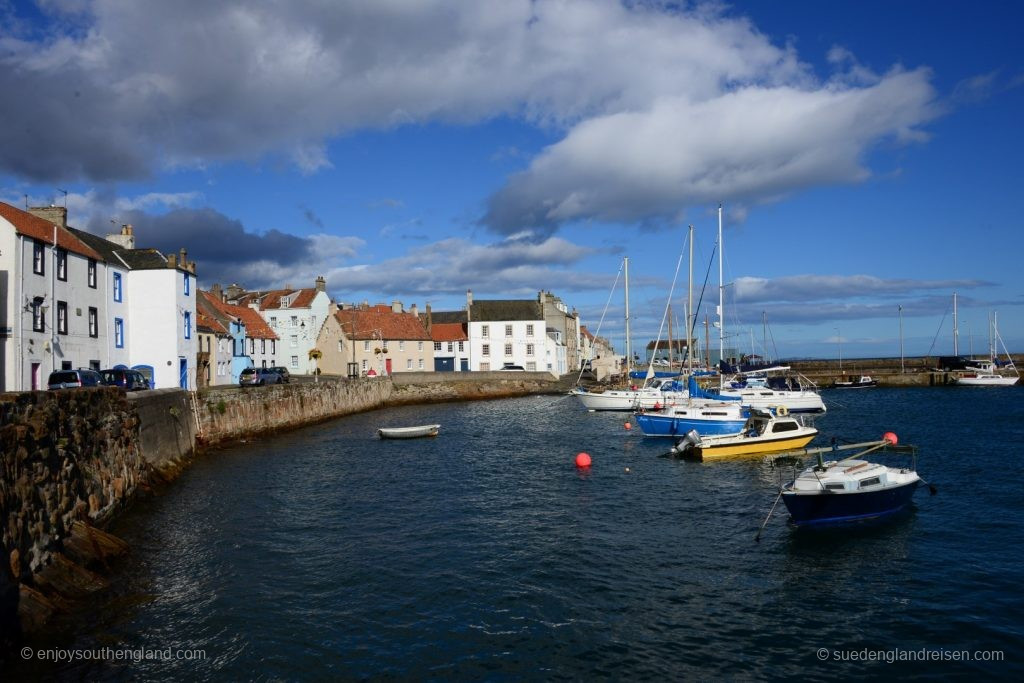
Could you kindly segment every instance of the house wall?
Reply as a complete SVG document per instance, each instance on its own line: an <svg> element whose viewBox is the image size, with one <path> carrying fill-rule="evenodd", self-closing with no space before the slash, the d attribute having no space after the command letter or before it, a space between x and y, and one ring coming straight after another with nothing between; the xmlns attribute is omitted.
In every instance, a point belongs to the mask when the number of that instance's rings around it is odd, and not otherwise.
<svg viewBox="0 0 1024 683"><path fill-rule="evenodd" d="M100 281L99 285L105 312L101 321L103 332L107 339L107 367L131 367L131 350L129 332L134 326L129 315L129 303L133 293L128 270L108 264L104 267L101 263ZM117 347L116 343L115 324L116 319L122 320L124 328L123 346ZM114 274L120 274L122 285L122 298L120 302L114 300ZM145 295L140 290L139 295Z"/></svg>
<svg viewBox="0 0 1024 683"><path fill-rule="evenodd" d="M317 347L318 335L329 316L330 298L325 292L317 292L308 308L272 308L258 311L279 338L278 361L270 365L284 365L292 374L311 375L317 365L309 359L309 351Z"/></svg>
<svg viewBox="0 0 1024 683"><path fill-rule="evenodd" d="M10 391L20 387L20 362L18 327L20 319L18 312L23 307L16 267L18 262L16 245L17 239L13 225L0 217L0 391Z"/></svg>
<svg viewBox="0 0 1024 683"><path fill-rule="evenodd" d="M195 282L193 277L188 296L184 292L182 271L168 268L162 269L131 271L129 283L134 291L129 304L131 327L128 333L132 366L149 366L153 368L154 388L171 388L180 386L179 361L185 359L187 366L186 388L195 389L197 341L195 299ZM192 324L191 339L184 338L184 315L190 312Z"/></svg>
<svg viewBox="0 0 1024 683"><path fill-rule="evenodd" d="M546 336L544 320L530 321L491 321L469 322L468 329L470 349L471 369L475 371L496 370L507 364L520 365L527 369L546 370L545 351ZM506 335L506 325L512 325L512 335ZM511 345L511 353L507 353L506 345ZM489 346L488 353L484 354L485 346Z"/></svg>

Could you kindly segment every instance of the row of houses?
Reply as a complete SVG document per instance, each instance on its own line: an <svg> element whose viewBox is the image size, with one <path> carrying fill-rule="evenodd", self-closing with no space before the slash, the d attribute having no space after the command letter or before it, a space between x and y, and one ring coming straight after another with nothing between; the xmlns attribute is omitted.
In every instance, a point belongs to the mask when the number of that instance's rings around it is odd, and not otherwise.
<svg viewBox="0 0 1024 683"><path fill-rule="evenodd" d="M283 366L299 376L320 373L349 376L380 375L413 371L462 372L495 370L510 365L559 375L579 369L585 359L614 356L609 344L591 334L560 298L545 290L529 300L475 300L468 291L465 308L455 311L405 309L403 304L338 304L331 300L324 277L317 278L313 287L252 291L236 285L199 290L195 266L183 248L177 255L136 247L132 226L123 224L119 232L102 237L69 227L65 207L18 208L0 201L0 391L42 390L51 371L78 368L133 368L141 371L154 387L197 387L236 383L243 368Z"/></svg>

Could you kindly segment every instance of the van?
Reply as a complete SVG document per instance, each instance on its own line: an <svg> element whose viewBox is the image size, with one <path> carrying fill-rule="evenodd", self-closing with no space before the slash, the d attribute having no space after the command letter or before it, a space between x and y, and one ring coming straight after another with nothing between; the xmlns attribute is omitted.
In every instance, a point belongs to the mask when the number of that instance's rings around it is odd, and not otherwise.
<svg viewBox="0 0 1024 683"><path fill-rule="evenodd" d="M141 372L125 368L116 368L99 371L104 385L120 387L126 391L135 391L149 389L149 382Z"/></svg>
<svg viewBox="0 0 1024 683"><path fill-rule="evenodd" d="M102 386L103 382L100 373L94 370L88 369L78 369L76 370L61 370L50 373L47 383L49 390L55 390L72 388L91 387Z"/></svg>

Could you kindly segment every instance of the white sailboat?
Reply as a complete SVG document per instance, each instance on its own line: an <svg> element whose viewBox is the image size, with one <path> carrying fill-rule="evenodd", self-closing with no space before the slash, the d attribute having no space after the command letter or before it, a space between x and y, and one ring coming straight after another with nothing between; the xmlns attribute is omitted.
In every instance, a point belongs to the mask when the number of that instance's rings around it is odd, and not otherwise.
<svg viewBox="0 0 1024 683"><path fill-rule="evenodd" d="M1006 355L1009 362L1006 368L1014 372L1013 376L999 374L995 360L997 356L997 343L1003 343L998 334L997 318L994 312L989 320L990 338L989 358L982 360L969 360L970 367L965 373L956 377L955 381L956 385L973 386L1013 386L1019 381L1019 373L1007 351Z"/></svg>

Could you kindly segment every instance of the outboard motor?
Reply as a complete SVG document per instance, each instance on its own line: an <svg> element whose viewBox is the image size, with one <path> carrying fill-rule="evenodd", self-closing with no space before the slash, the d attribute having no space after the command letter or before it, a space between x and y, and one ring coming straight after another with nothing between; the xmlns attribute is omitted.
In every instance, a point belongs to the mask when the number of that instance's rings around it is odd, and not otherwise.
<svg viewBox="0 0 1024 683"><path fill-rule="evenodd" d="M685 434L685 436L677 440L675 445L671 451L675 454L685 454L700 442L700 434L695 430L691 430Z"/></svg>

